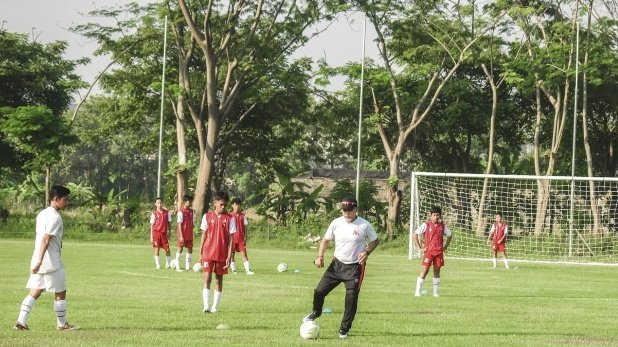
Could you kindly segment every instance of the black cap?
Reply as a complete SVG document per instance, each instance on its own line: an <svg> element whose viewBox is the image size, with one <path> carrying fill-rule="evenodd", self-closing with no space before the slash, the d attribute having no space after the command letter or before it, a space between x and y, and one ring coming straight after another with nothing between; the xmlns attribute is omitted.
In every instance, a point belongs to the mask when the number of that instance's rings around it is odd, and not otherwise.
<svg viewBox="0 0 618 347"><path fill-rule="evenodd" d="M357 200L355 198L351 197L346 197L341 200L340 204L343 211L351 211L358 206Z"/></svg>

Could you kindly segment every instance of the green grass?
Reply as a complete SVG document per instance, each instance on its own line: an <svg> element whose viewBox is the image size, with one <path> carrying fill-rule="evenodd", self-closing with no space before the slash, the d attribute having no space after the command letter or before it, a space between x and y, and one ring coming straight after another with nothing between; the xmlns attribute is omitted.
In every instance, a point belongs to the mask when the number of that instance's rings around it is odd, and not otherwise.
<svg viewBox="0 0 618 347"><path fill-rule="evenodd" d="M490 263L447 259L442 274L441 298L413 298L413 286L420 269L419 261L407 261L404 250L399 254L376 251L372 254L360 299L358 313L348 340L339 341L337 332L343 309L343 286L338 287L327 298L325 306L333 308L334 314L324 314L318 321L321 328L321 339L313 341L300 339L298 331L302 317L310 311L313 288L324 270L312 266L315 250L248 249L256 276L226 275L224 282L224 293L219 313L206 315L201 312L202 274L153 269L152 249L146 244L136 245L68 241L64 243L63 255L68 276L68 319L82 327L80 331L56 332L51 295L46 293L37 302L28 322L32 330L26 332L12 331L12 326L18 313L20 302L28 291L24 289L33 240L1 239L0 248L1 297L0 346L192 346L205 345L228 346L330 346L334 345L369 346L618 346L618 331L616 327L618 307L618 279L616 267L511 263L519 269L491 269ZM287 262L290 272L276 273L278 262ZM215 330L220 323L231 325L229 330ZM424 288L431 292L431 274Z"/></svg>

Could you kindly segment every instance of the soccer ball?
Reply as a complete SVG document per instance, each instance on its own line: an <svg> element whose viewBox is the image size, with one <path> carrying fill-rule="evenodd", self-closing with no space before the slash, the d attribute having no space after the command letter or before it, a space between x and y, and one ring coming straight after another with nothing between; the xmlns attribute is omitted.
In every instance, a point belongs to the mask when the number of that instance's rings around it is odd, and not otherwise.
<svg viewBox="0 0 618 347"><path fill-rule="evenodd" d="M193 271L196 272L201 272L202 270L202 265L199 263L195 263L193 266Z"/></svg>
<svg viewBox="0 0 618 347"><path fill-rule="evenodd" d="M305 339L315 339L319 338L320 327L319 326L315 321L307 321L302 323L300 327L300 336Z"/></svg>
<svg viewBox="0 0 618 347"><path fill-rule="evenodd" d="M280 272L285 272L287 271L288 267L286 263L280 263L277 268L277 271Z"/></svg>
<svg viewBox="0 0 618 347"><path fill-rule="evenodd" d="M170 268L172 269L176 269L178 267L178 263L176 259L172 259L170 262Z"/></svg>

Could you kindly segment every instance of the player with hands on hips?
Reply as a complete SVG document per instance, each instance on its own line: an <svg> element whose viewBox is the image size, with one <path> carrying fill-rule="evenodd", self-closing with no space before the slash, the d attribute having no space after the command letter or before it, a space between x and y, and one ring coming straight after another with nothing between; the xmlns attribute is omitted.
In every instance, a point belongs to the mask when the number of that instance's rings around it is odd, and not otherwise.
<svg viewBox="0 0 618 347"><path fill-rule="evenodd" d="M510 269L509 264L506 252L506 242L508 231L508 225L505 223L501 213L496 213L495 218L495 223L491 227L487 240L488 244L491 243L492 251L492 256L493 268L497 268L497 253L500 252L503 254L503 259L505 266L505 268Z"/></svg>
<svg viewBox="0 0 618 347"><path fill-rule="evenodd" d="M430 218L419 226L413 234L413 239L417 248L423 251L422 269L416 283L415 296L421 296L421 289L425 278L429 271L429 268L433 265L433 297L439 297L440 273L441 267L444 266L444 252L447 250L453 236L450 231L441 219L441 208L437 206L432 206L430 212ZM419 235L423 235L423 245L420 244ZM443 241L446 237L446 242Z"/></svg>

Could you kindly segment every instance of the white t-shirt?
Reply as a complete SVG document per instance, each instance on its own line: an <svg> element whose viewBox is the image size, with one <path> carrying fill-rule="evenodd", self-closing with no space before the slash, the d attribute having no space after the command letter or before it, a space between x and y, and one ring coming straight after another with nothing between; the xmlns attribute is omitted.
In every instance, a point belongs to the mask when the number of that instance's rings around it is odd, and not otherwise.
<svg viewBox="0 0 618 347"><path fill-rule="evenodd" d="M61 258L61 254L63 231L63 221L60 215L56 209L50 206L43 210L37 215L36 222L36 235L34 251L31 261L31 268L35 267L39 261L39 256L41 245L43 238L46 234L52 235L49 242L47 250L44 255L43 261L38 272L40 274L52 272L63 268L63 263Z"/></svg>
<svg viewBox="0 0 618 347"><path fill-rule="evenodd" d="M357 256L366 249L366 242L371 242L377 239L377 234L373 227L366 220L361 217L357 217L352 223L348 223L343 216L333 220L329 226L323 238L330 241L334 239L335 243L334 257L343 263L347 264L358 263Z"/></svg>

